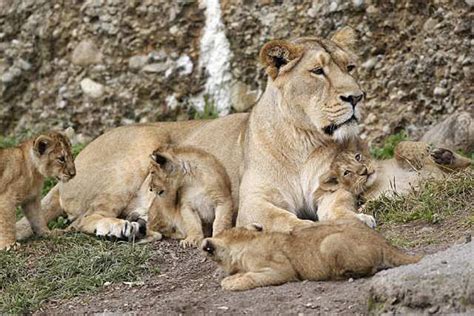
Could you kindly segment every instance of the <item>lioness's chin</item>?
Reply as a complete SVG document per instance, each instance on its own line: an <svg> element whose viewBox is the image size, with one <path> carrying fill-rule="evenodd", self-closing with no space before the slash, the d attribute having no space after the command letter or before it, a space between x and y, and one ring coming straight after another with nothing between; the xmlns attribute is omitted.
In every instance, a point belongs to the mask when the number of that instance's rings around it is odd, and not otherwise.
<svg viewBox="0 0 474 316"><path fill-rule="evenodd" d="M357 122L354 121L343 125L338 127L334 132L332 136L337 142L342 142L348 139L354 138L358 136L359 132L359 128Z"/></svg>

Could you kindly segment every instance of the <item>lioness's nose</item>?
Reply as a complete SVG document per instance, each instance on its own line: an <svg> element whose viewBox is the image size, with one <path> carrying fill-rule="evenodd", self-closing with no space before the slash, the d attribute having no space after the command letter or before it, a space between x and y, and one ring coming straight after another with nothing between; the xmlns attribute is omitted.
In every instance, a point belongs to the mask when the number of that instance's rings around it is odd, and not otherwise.
<svg viewBox="0 0 474 316"><path fill-rule="evenodd" d="M349 102L352 106L354 109L358 102L359 102L363 99L364 95L363 94L359 94L357 95L350 95L346 96L342 95L340 97L341 100L345 102Z"/></svg>

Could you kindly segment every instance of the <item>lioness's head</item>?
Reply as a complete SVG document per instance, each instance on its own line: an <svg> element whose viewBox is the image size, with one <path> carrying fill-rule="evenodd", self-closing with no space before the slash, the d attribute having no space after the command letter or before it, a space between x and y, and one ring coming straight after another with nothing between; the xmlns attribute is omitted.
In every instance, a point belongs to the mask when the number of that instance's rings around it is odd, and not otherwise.
<svg viewBox="0 0 474 316"><path fill-rule="evenodd" d="M274 40L264 45L260 52L260 59L269 77L269 84L277 88L280 109L288 119L292 119L294 124L306 130L317 130L336 140L340 140L357 135L358 131L357 124L361 117L360 110L365 95L357 81L357 59L352 51L356 38L354 31L347 27L338 31L329 39L325 39L309 37L301 38L292 41Z"/></svg>
<svg viewBox="0 0 474 316"><path fill-rule="evenodd" d="M166 196L168 192L176 189L178 182L182 179L183 173L179 163L173 153L173 149L167 146L163 146L155 150L150 156L151 160L149 168L149 172L151 176L150 183L150 190L159 196L162 197Z"/></svg>
<svg viewBox="0 0 474 316"><path fill-rule="evenodd" d="M320 177L320 188L325 191L329 191L333 192L341 188L357 195L361 193L374 184L377 175L374 161L371 159L367 144L360 140L355 140L351 147L350 147L336 155L330 166L330 170Z"/></svg>
<svg viewBox="0 0 474 316"><path fill-rule="evenodd" d="M50 132L50 133L37 136L33 141L33 145L32 154L34 163L39 172L46 177L53 177L62 182L67 182L75 176L76 172L73 155L71 149L71 144L68 138L62 134L57 132Z"/></svg>

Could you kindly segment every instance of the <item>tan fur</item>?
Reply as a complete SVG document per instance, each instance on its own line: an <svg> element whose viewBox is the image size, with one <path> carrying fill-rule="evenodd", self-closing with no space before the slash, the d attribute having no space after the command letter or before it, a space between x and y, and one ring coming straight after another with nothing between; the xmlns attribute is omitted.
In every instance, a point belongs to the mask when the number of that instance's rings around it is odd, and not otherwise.
<svg viewBox="0 0 474 316"><path fill-rule="evenodd" d="M309 227L296 230L289 234L274 232L262 232L257 229L236 228L225 231L216 237L204 239L201 247L209 257L215 261L230 275L221 281L222 287L227 290L246 290L261 286L276 285L291 281L302 280L334 280L355 277L361 277L373 275L379 270L417 262L422 258L418 256L409 256L392 246L378 233L355 220L339 220L317 223ZM350 193L346 202L350 205L354 203ZM339 199L331 199L341 204L340 195Z"/></svg>
<svg viewBox="0 0 474 316"><path fill-rule="evenodd" d="M235 114L209 121L176 122L133 125L114 129L94 140L77 157L78 176L68 183L58 185L59 201L49 200L46 209L54 209L49 205L60 205L55 214L59 214L64 210L70 219L85 221L90 229L84 232L94 233L101 222L101 228L109 228L108 234L121 233L132 224L126 219L132 209L130 205L136 198L146 179L149 161L148 154L161 145L171 143L180 146L191 145L214 155L224 167L231 180L234 207L240 206L236 225L244 226L255 221L260 222L269 230L290 231L296 226L309 224L296 218L300 209L309 208L311 192L318 187L308 187L304 174L304 164L310 153L319 148L322 153L334 143L341 143L357 134L357 121L361 116L360 109L363 105L362 91L348 66L357 64L356 57L344 46L327 39L315 38L301 38L290 41L270 42L271 50L261 50L262 64L268 69L269 77L266 90L250 114ZM355 107L343 100L352 95L362 98ZM270 67L277 67L276 77ZM322 68L324 75L316 74ZM328 163L321 162L324 168Z"/></svg>
<svg viewBox="0 0 474 316"><path fill-rule="evenodd" d="M166 147L155 150L152 155L150 170L151 177L150 182L150 188L158 197L152 210L159 210L161 216L167 219L170 224L168 228L174 229L186 238L180 242L183 247L191 246L198 247L204 237L203 224L212 224L213 235L218 234L227 229L231 228L234 216L230 180L223 166L214 156L196 148L186 146L184 147ZM154 221L150 221L151 230L154 230Z"/></svg>
<svg viewBox="0 0 474 316"><path fill-rule="evenodd" d="M61 181L66 182L75 176L75 168L69 140L60 133L53 132L38 136L34 139L25 142L16 147L0 150L0 249L4 249L14 244L16 239L15 230L16 215L15 210L16 206L22 206L26 218L34 231L38 235L44 235L48 233L47 223L43 218L40 205L41 191L45 177L53 177Z"/></svg>

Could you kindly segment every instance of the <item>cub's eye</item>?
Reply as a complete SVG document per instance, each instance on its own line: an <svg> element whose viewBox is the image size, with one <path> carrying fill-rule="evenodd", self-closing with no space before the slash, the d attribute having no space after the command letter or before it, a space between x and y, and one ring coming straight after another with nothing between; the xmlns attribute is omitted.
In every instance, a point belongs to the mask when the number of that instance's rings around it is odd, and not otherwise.
<svg viewBox="0 0 474 316"><path fill-rule="evenodd" d="M324 70L320 67L317 67L313 69L312 68L311 72L317 75L323 75L325 74Z"/></svg>
<svg viewBox="0 0 474 316"><path fill-rule="evenodd" d="M348 176L351 172L352 171L346 170L345 170L343 175L346 176Z"/></svg>
<svg viewBox="0 0 474 316"><path fill-rule="evenodd" d="M56 159L61 163L65 163L65 157L63 156L61 156Z"/></svg>
<svg viewBox="0 0 474 316"><path fill-rule="evenodd" d="M350 72L351 72L355 69L355 65L348 65L347 67L347 71Z"/></svg>
<svg viewBox="0 0 474 316"><path fill-rule="evenodd" d="M362 157L360 153L357 153L355 156L356 161L360 161Z"/></svg>

